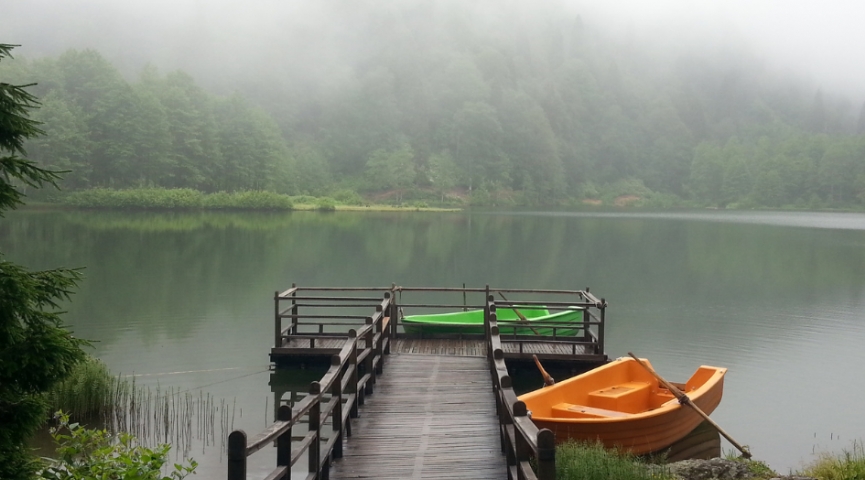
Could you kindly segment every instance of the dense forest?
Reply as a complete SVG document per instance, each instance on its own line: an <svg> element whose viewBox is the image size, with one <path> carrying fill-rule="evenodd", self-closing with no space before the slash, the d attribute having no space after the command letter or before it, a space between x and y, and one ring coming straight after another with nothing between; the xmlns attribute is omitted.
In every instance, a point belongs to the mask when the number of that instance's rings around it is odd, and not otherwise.
<svg viewBox="0 0 865 480"><path fill-rule="evenodd" d="M268 190L288 194L332 195L336 192L357 192L367 197L397 202L414 199L479 204L561 205L629 197L649 206L683 204L726 207L852 207L865 204L865 109L816 86L771 71L743 47L731 47L722 55L709 56L685 49L673 54L612 36L587 19L551 9L527 15L516 8L489 19L482 10L461 8L459 3L411 2L392 4L366 3L357 37L365 39L355 60L311 75L278 77L264 65L260 80L254 70L225 97L199 86L214 83L179 71L163 74L149 64L133 78L123 74L96 50L70 50L56 57L19 58L0 67L4 82L39 84L28 89L42 100L42 107L33 113L48 134L27 144L30 159L66 171L64 189L151 187L190 188L206 191Z"/></svg>

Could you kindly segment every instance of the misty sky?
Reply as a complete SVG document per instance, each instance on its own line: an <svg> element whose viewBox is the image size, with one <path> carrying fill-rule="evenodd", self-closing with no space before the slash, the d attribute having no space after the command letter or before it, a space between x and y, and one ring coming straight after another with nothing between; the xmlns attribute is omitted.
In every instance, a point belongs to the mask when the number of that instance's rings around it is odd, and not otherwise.
<svg viewBox="0 0 865 480"><path fill-rule="evenodd" d="M195 63L223 59L227 73L238 66L227 58L239 52L263 63L272 61L274 53L289 49L302 50L306 38L337 38L333 48L351 48L350 26L339 23L356 18L369 0L349 0L325 2L288 0L21 0L4 2L0 15L0 42L23 44L18 52L30 56L55 55L69 48L95 48L122 68L138 68L149 60L165 70L180 68L201 76ZM752 44L755 56L774 66L805 76L826 91L849 94L859 101L865 96L865 2L854 0L562 0L569 8L600 28L642 40L658 37L668 45L716 47L724 43ZM503 0L494 4L503 9L515 4L532 5L540 1ZM349 15L335 9L355 12Z"/></svg>

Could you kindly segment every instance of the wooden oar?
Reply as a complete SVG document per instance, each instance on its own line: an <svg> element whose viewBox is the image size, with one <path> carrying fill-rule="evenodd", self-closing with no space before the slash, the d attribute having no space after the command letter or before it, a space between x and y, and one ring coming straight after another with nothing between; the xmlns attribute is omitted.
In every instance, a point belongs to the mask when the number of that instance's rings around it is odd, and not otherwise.
<svg viewBox="0 0 865 480"><path fill-rule="evenodd" d="M632 353L628 351L628 355L638 362L641 366L649 372L683 404L687 405L693 409L711 425L735 447L741 452L744 458L749 459L753 456L747 449L738 443L704 412L700 408L694 404L688 396L676 387L665 380L650 367Z"/></svg>
<svg viewBox="0 0 865 480"><path fill-rule="evenodd" d="M545 386L551 386L555 384L554 378L544 369L539 360L535 354L533 354L532 357L544 380Z"/></svg>
<svg viewBox="0 0 865 480"><path fill-rule="evenodd" d="M541 335L536 329L532 327L529 321L515 306L511 306L512 310L516 313L521 322L525 323L532 332L536 335ZM510 301L500 292L498 292L501 297L508 303Z"/></svg>

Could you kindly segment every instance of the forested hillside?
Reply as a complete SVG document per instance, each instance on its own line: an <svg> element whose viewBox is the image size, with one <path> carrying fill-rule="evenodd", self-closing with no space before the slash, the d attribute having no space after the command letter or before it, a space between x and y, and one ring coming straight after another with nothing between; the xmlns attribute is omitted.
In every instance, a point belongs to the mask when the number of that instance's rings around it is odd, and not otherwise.
<svg viewBox="0 0 865 480"><path fill-rule="evenodd" d="M217 96L196 85L214 83L179 72L164 74L147 65L137 78L125 79L97 50L69 51L55 58L19 59L0 70L4 82L39 82L32 90L44 103L36 114L48 135L27 145L31 159L68 171L65 189L144 186L189 187L207 191L266 189L283 193L324 195L349 189L371 197L390 192L391 201L445 199L453 193L473 203L564 204L633 194L649 204L668 205L683 202L710 206L841 207L865 205L865 111L836 95L772 72L741 47L731 47L721 55L697 54L698 49L662 54L647 45L607 35L588 19L553 9L535 11L512 9L494 15L453 2L408 2L395 4L370 2L352 12L355 27L344 40L355 41L351 60L336 65L308 58L310 74L279 77L266 61L281 51L260 53L263 72L247 71L230 97Z"/></svg>

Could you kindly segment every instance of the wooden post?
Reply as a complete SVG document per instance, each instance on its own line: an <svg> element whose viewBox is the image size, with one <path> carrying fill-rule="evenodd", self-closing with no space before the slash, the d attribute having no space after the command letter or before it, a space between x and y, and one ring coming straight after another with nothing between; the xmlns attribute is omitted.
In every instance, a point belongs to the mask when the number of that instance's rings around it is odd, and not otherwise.
<svg viewBox="0 0 865 480"><path fill-rule="evenodd" d="M358 418L358 406L360 402L360 396L362 393L358 391L358 378L357 343L357 333L355 329L350 329L348 333L350 342L352 342L352 347L349 359L349 365L347 373L351 376L347 386L346 394L355 394L355 398L350 407L350 418Z"/></svg>
<svg viewBox="0 0 865 480"><path fill-rule="evenodd" d="M392 283L392 289L390 293L390 307L389 305L390 312L391 338L393 339L397 338L398 333L399 315L399 310L396 299L397 299L396 292L396 285Z"/></svg>
<svg viewBox="0 0 865 480"><path fill-rule="evenodd" d="M289 428L277 438L277 466L288 466L291 462L291 445L292 429ZM278 408L277 419L279 421L290 422L292 415L292 408L286 405L283 405Z"/></svg>
<svg viewBox="0 0 865 480"><path fill-rule="evenodd" d="M508 426L513 426L513 420L507 410L508 409L503 400L502 409L503 407L503 414L500 420L503 442L505 446L506 464L510 466L516 465L516 458L514 455L514 449L507 434L507 430ZM511 378L507 375L500 377L501 388L504 390L512 387Z"/></svg>
<svg viewBox="0 0 865 480"><path fill-rule="evenodd" d="M397 321L397 316L393 315L394 310L392 301L393 295L388 292L384 292L384 299L390 299L387 309L384 313L389 319L389 322L387 328L383 329L385 336L388 340L387 345L384 350L384 354L388 355L390 354L391 344L393 340L396 336L394 326Z"/></svg>
<svg viewBox="0 0 865 480"><path fill-rule="evenodd" d="M463 293L464 309L462 310L466 311L468 310L467 305L466 285L464 281L463 284Z"/></svg>
<svg viewBox="0 0 865 480"><path fill-rule="evenodd" d="M591 335L590 330L591 326L588 323L591 318L590 313L588 308L584 308L582 316L583 324L583 341L587 342L591 341Z"/></svg>
<svg viewBox="0 0 865 480"><path fill-rule="evenodd" d="M227 462L228 466L228 480L246 480L247 466L247 457L246 453L247 445L247 436L243 430L235 430L229 435L228 440Z"/></svg>
<svg viewBox="0 0 865 480"><path fill-rule="evenodd" d="M537 474L538 480L555 480L556 476L555 449L555 433L548 429L541 429L538 434L537 440L538 448L538 455L537 459L538 470Z"/></svg>
<svg viewBox="0 0 865 480"><path fill-rule="evenodd" d="M282 347L282 325L280 313L279 308L279 293L277 290L274 295L274 348Z"/></svg>
<svg viewBox="0 0 865 480"><path fill-rule="evenodd" d="M333 398L337 398L332 416L332 426L333 434L338 435L333 448L333 458L337 459L342 458L343 444L343 428L342 419L343 415L342 394L342 383L345 373L341 366L341 359L339 355L333 355L331 365L339 367L339 373L333 385L331 394Z"/></svg>
<svg viewBox="0 0 865 480"><path fill-rule="evenodd" d="M374 328L368 328L365 337L365 350L369 349L370 351L364 360L364 374L370 373L370 378L366 381L364 392L367 395L373 394L373 389L376 378L376 373L373 367L373 362L375 353L374 344ZM373 321L372 317L367 317L365 323L367 325L372 325Z"/></svg>
<svg viewBox="0 0 865 480"><path fill-rule="evenodd" d="M316 431L315 440L311 442L308 451L308 457L309 473L314 473L317 480L320 476L320 454L321 430L320 426L321 404L321 385L316 381L311 383L309 391L310 396L316 397L313 402L308 415L309 419L308 424L310 432Z"/></svg>
<svg viewBox="0 0 865 480"><path fill-rule="evenodd" d="M374 331L379 334L379 338L377 342L375 342L374 355L375 356L379 357L379 361L375 369L375 374L378 375L383 372L383 344L384 334L383 329L384 313L380 304L375 308L378 314L378 318L374 327Z"/></svg>
<svg viewBox="0 0 865 480"><path fill-rule="evenodd" d="M299 319L297 318L298 312L298 308L296 299L297 293L296 289L291 293L292 298L292 306L291 310L292 318L292 328L291 333L295 336L298 332L298 323ZM296 284L292 282L292 289L296 288Z"/></svg>
<svg viewBox="0 0 865 480"><path fill-rule="evenodd" d="M515 434L515 463L518 467L522 461L528 461L531 456L531 449L527 441L515 426L514 428ZM512 406L515 419L518 417L527 417L527 409L524 402L517 400Z"/></svg>
<svg viewBox="0 0 865 480"><path fill-rule="evenodd" d="M605 310L607 305L605 299L601 297L600 314L600 324L598 327L598 342L596 354L603 354L605 351L604 342L605 344L605 336L604 332L605 326Z"/></svg>

